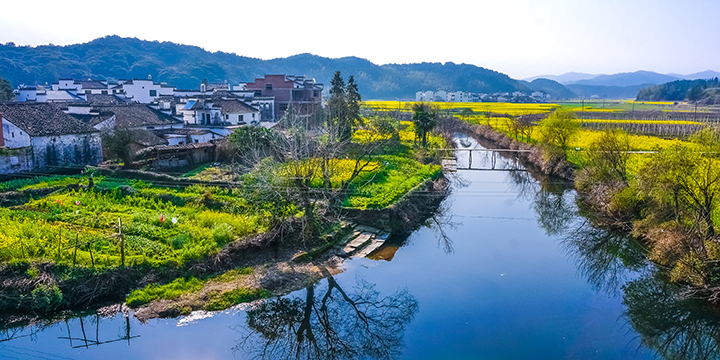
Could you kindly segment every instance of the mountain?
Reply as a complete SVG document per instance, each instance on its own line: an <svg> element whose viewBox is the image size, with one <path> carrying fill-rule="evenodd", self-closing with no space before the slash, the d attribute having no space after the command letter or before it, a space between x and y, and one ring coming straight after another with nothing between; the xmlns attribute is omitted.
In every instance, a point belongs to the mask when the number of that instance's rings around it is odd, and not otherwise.
<svg viewBox="0 0 720 360"><path fill-rule="evenodd" d="M154 80L183 88L198 88L203 79L213 82L226 81L232 84L251 81L266 74L286 73L314 78L328 87L333 71L340 70L344 77L354 74L361 94L365 99L413 99L417 90L458 90L481 93L524 91L529 90L525 85L501 73L473 65L448 63L391 64L377 65L358 57L349 57L334 59L308 54L302 54L284 58L265 60L221 52L208 52L200 47L176 44L171 42L145 41L134 38L108 36L85 43L63 46L48 45L33 47L28 46L0 45L0 76L10 81L12 85L52 83L61 78L84 79L88 78L112 80L134 78L147 78L150 74Z"/></svg>
<svg viewBox="0 0 720 360"><path fill-rule="evenodd" d="M683 80L679 80L649 87L641 89L638 94L637 100L644 101L691 101L709 105L720 104L720 82L717 77L711 79Z"/></svg>
<svg viewBox="0 0 720 360"><path fill-rule="evenodd" d="M530 82L536 79L541 78L553 80L562 84L569 83L582 80L591 79L598 76L598 74L593 74L574 72L570 72L559 75L545 75L535 76L523 79Z"/></svg>
<svg viewBox="0 0 720 360"><path fill-rule="evenodd" d="M678 80L678 78L671 76L648 71L635 71L637 72L620 73L609 75L600 75L591 79L581 80L573 82L571 84L601 86L618 86L622 87L645 84L660 84L676 80Z"/></svg>
<svg viewBox="0 0 720 360"><path fill-rule="evenodd" d="M713 78L718 77L720 78L720 72L715 71L711 70L707 70L705 71L686 75L674 74L668 74L668 75L676 77L680 79L688 80L709 79Z"/></svg>
<svg viewBox="0 0 720 360"><path fill-rule="evenodd" d="M546 93L550 95L552 100L559 99L564 99L575 98L577 97L574 93L564 86L558 82L550 79L540 78L536 78L530 82L522 81L527 87L534 91L541 91Z"/></svg>
<svg viewBox="0 0 720 360"><path fill-rule="evenodd" d="M640 89L653 85L654 84L649 84L626 86L602 86L592 85L570 84L564 86L567 88L580 98L586 98L597 97L603 99L632 99L636 98Z"/></svg>

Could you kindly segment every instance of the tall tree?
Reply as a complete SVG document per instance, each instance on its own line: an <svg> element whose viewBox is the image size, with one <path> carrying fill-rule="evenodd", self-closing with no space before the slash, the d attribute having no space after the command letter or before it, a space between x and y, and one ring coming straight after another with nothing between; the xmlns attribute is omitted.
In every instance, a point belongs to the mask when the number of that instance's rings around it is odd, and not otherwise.
<svg viewBox="0 0 720 360"><path fill-rule="evenodd" d="M358 86L353 76L352 75L348 77L348 81L346 89L347 105L347 111L348 119L352 125L357 126L361 124L360 109L361 96L359 93Z"/></svg>
<svg viewBox="0 0 720 360"><path fill-rule="evenodd" d="M0 103L3 102L8 102L13 100L14 99L13 90L8 80L4 79L5 78L0 78Z"/></svg>
<svg viewBox="0 0 720 360"><path fill-rule="evenodd" d="M338 141L344 141L349 140L352 136L352 127L348 118L348 105L346 87L340 71L336 71L331 81L330 98L327 103L329 112L329 127L333 128L337 128Z"/></svg>
<svg viewBox="0 0 720 360"><path fill-rule="evenodd" d="M427 135L436 125L437 113L430 105L422 103L416 103L413 107L413 121L415 125L416 132L419 136L422 142L422 147L427 147Z"/></svg>

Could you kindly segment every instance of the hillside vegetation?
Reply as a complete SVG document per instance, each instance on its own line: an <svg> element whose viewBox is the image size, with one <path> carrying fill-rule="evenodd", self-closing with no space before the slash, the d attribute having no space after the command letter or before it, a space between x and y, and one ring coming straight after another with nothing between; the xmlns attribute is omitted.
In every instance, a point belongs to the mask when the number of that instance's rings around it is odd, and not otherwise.
<svg viewBox="0 0 720 360"><path fill-rule="evenodd" d="M208 52L200 47L114 36L109 36L86 43L63 46L50 45L33 47L10 44L0 45L0 77L8 79L14 87L20 84L52 83L61 78L88 79L108 79L147 78L150 74L155 81L166 82L179 88L198 88L203 79L213 82L227 81L233 84L251 81L258 76L281 73L305 75L329 86L332 73L337 70L356 77L360 92L366 98L415 98L415 91L440 89L490 93L497 92L529 91L526 86L504 74L472 65L451 63L389 64L380 66L356 57L333 59L307 54L269 60L264 60L220 52Z"/></svg>
<svg viewBox="0 0 720 360"><path fill-rule="evenodd" d="M638 94L637 100L642 101L691 101L709 105L720 104L720 83L717 77L716 78L704 80L682 80L670 82L664 84L641 89Z"/></svg>

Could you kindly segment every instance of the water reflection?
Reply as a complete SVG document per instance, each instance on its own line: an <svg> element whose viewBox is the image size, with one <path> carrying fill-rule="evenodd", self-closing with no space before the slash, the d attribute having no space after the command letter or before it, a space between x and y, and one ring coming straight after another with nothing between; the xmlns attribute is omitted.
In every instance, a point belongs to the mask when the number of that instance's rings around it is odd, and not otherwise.
<svg viewBox="0 0 720 360"><path fill-rule="evenodd" d="M283 297L270 300L247 312L247 326L237 329L243 334L234 349L261 359L356 359L360 358L393 359L400 355L405 327L415 315L419 308L416 300L406 289L381 299L375 286L359 279L352 292L348 293L331 276L326 280L326 287L316 289L316 285L308 286L305 290L305 297Z"/></svg>
<svg viewBox="0 0 720 360"><path fill-rule="evenodd" d="M643 344L656 350L665 359L720 359L720 318L717 311L702 300L694 299L683 299L677 287L671 285L658 273L653 273L641 278L630 282L625 288L624 302L627 307L626 316L633 328L640 334Z"/></svg>
<svg viewBox="0 0 720 360"><path fill-rule="evenodd" d="M573 192L559 182L536 182L527 180L529 176L513 173L509 178L524 197L533 199L533 207L540 225L549 235L561 235L560 241L568 257L573 260L578 270L594 289L612 295L622 296L626 309L624 316L626 320L639 335L642 344L654 350L664 359L720 359L720 309L715 309L703 300L686 298L678 286L671 285L661 269L651 266L645 257L646 251L638 240L625 233L596 227L586 218L580 215Z"/></svg>

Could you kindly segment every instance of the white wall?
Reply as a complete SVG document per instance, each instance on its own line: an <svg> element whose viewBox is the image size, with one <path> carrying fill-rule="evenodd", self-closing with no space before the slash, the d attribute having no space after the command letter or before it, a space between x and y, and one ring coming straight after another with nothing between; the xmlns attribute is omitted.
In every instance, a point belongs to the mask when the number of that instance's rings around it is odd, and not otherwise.
<svg viewBox="0 0 720 360"><path fill-rule="evenodd" d="M2 134L4 141L5 146L12 149L31 146L31 139L29 135L24 131L3 117L2 120Z"/></svg>
<svg viewBox="0 0 720 360"><path fill-rule="evenodd" d="M54 136L35 137L31 139L33 150L34 164L37 168L42 169L54 166L73 166L96 165L103 161L102 152L102 143L98 133L90 134L77 134Z"/></svg>
<svg viewBox="0 0 720 360"><path fill-rule="evenodd" d="M153 80L144 80L133 80L133 84L125 83L122 86L127 98L132 98L133 101L147 104L153 102L161 95L174 95L174 88L153 83ZM151 90L156 92L154 96L149 95Z"/></svg>
<svg viewBox="0 0 720 360"><path fill-rule="evenodd" d="M33 100L37 100L37 90L34 89L30 90L26 89L22 89L18 91L20 92L16 95L16 101L20 102Z"/></svg>
<svg viewBox="0 0 720 360"><path fill-rule="evenodd" d="M213 139L213 138L217 138L220 136L216 135L214 137L213 133L206 133L208 134L200 135L191 135L190 134L191 142L196 143L202 143L207 142Z"/></svg>

